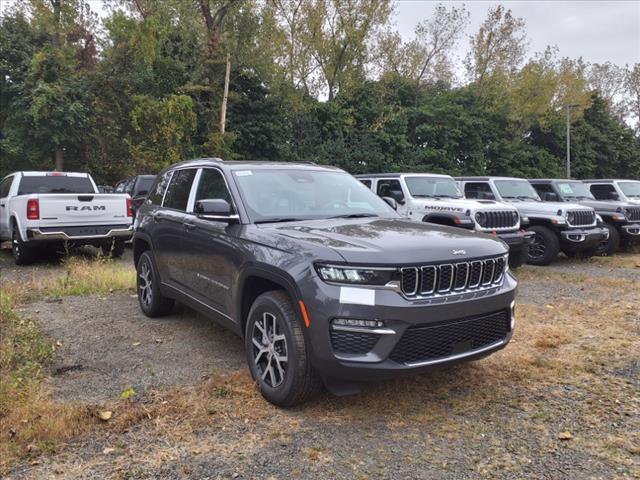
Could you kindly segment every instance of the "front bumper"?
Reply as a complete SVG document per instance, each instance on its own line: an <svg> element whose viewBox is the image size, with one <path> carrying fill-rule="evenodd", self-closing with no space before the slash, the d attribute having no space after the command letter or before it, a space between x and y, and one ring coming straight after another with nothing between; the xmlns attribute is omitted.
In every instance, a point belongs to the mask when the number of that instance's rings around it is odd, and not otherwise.
<svg viewBox="0 0 640 480"><path fill-rule="evenodd" d="M311 321L307 333L314 367L326 381L334 380L356 382L378 380L405 374L411 374L483 357L506 346L512 337L514 323L513 312L517 282L511 274L506 274L502 284L488 290L462 293L456 295L408 300L395 292L382 289L375 290L375 303L370 305L357 305L339 302L341 286L329 285L316 278L305 280L301 286L302 292L313 292L304 298ZM331 321L336 318L376 320L384 323L379 333L371 333L373 340L362 348L362 338L353 340L361 351L353 352L338 351ZM420 337L437 346L436 336L445 333L451 337L451 332L458 336L455 344L443 355L430 355L420 358ZM500 319L499 333L483 342L472 340L473 334L481 328L492 329L493 318ZM407 342L412 342L410 359L402 360ZM417 331L420 336L417 343L415 336Z"/></svg>
<svg viewBox="0 0 640 480"><path fill-rule="evenodd" d="M95 240L99 240L115 238L126 240L132 237L133 229L133 225L113 225L99 226L48 227L27 229L27 240L36 242L59 241L82 242L90 242Z"/></svg>
<svg viewBox="0 0 640 480"><path fill-rule="evenodd" d="M628 236L634 239L636 239L640 240L640 224L628 224L630 225L625 225L621 227L621 232L624 236Z"/></svg>
<svg viewBox="0 0 640 480"><path fill-rule="evenodd" d="M510 253L516 253L520 252L532 242L534 236L533 232L528 232L521 230L516 232L497 234L498 238L502 239L509 247Z"/></svg>
<svg viewBox="0 0 640 480"><path fill-rule="evenodd" d="M566 249L576 251L586 250L595 246L601 242L608 239L609 234L607 228L597 227L583 229L579 228L568 230L564 230L560 232L560 236L563 246Z"/></svg>

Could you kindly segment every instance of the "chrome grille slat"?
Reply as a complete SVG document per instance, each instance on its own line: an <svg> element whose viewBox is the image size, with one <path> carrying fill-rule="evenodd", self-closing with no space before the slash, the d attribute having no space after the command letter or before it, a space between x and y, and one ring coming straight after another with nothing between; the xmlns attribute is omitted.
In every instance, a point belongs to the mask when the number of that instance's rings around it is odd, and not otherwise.
<svg viewBox="0 0 640 480"><path fill-rule="evenodd" d="M574 217L573 222L569 222L569 225L574 226L589 226L594 224L596 219L594 211L584 210L573 210L569 212Z"/></svg>
<svg viewBox="0 0 640 480"><path fill-rule="evenodd" d="M417 267L404 267L400 269L401 275L401 292L408 297L425 297L431 295L443 295L465 293L463 292L482 290L500 285L503 280L507 265L506 256L502 256L483 260L474 260L467 262L460 262L453 264L447 263L436 265L428 265Z"/></svg>
<svg viewBox="0 0 640 480"><path fill-rule="evenodd" d="M491 210L487 211L481 211L485 216L485 221L479 225L481 228L490 230L497 229L512 228L516 226L518 218L514 216L512 211L498 211Z"/></svg>
<svg viewBox="0 0 640 480"><path fill-rule="evenodd" d="M640 221L640 207L627 207L627 210L629 214L629 220L634 221Z"/></svg>

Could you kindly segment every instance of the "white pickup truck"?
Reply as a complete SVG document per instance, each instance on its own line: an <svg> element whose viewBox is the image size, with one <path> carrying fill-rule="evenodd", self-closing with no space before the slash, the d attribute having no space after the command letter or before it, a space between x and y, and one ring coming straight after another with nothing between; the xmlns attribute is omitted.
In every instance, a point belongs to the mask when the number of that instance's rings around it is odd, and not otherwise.
<svg viewBox="0 0 640 480"><path fill-rule="evenodd" d="M122 255L125 241L129 240L133 233L131 199L128 194L101 194L88 173L37 172L15 172L3 178L0 184L0 241L11 240L15 262L19 265L30 263L39 249L62 247L67 248L91 244L102 249L104 253L116 257Z"/></svg>

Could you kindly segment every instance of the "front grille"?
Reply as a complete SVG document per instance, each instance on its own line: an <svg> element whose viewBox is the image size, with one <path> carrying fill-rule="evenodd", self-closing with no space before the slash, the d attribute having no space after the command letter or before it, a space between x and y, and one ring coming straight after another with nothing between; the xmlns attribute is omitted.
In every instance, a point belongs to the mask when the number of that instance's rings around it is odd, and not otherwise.
<svg viewBox="0 0 640 480"><path fill-rule="evenodd" d="M391 359L401 364L412 364L446 358L485 347L505 339L510 330L510 317L508 309L494 313L426 326L417 326L409 327L403 334L390 355Z"/></svg>
<svg viewBox="0 0 640 480"><path fill-rule="evenodd" d="M331 330L331 338L333 349L336 353L349 354L365 354L371 351L380 337L380 335L375 334L339 331L335 331Z"/></svg>
<svg viewBox="0 0 640 480"><path fill-rule="evenodd" d="M625 210L627 210L627 215L630 221L640 221L640 207L629 207Z"/></svg>
<svg viewBox="0 0 640 480"><path fill-rule="evenodd" d="M568 223L572 226L589 226L595 224L595 212L592 210L576 210L568 212Z"/></svg>
<svg viewBox="0 0 640 480"><path fill-rule="evenodd" d="M483 211L477 219L480 226L484 229L496 229L513 228L517 225L519 218L518 214L513 211Z"/></svg>
<svg viewBox="0 0 640 480"><path fill-rule="evenodd" d="M423 296L438 294L459 293L480 288L487 288L498 285L502 281L507 264L504 257L498 257L485 260L479 260L452 264L430 265L419 267L406 267L401 269L401 289L404 295L409 297L418 295Z"/></svg>

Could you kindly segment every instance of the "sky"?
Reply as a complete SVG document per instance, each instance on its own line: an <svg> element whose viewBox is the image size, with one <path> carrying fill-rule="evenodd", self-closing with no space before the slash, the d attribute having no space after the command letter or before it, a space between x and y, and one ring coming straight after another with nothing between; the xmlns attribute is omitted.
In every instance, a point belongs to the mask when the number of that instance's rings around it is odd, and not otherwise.
<svg viewBox="0 0 640 480"><path fill-rule="evenodd" d="M558 47L560 56L575 58L581 57L586 61L592 63L604 63L608 61L621 66L640 62L640 1L565 1L561 0L535 1L512 0L499 2L491 1L442 2L423 0L398 0L396 4L396 26L403 38L408 40L412 37L414 28L417 23L430 17L438 2L446 5L465 6L471 15L470 24L466 33L466 38L461 39L457 51L459 57L464 59L469 47L469 36L477 32L489 9L501 4L512 11L514 16L524 18L526 25L526 31L529 42L529 55L544 51L548 45Z"/></svg>

